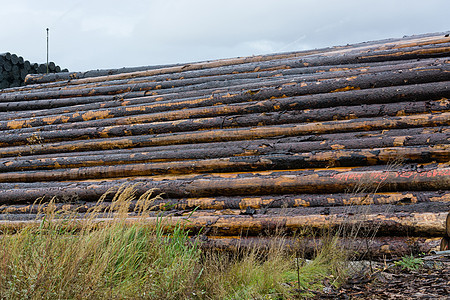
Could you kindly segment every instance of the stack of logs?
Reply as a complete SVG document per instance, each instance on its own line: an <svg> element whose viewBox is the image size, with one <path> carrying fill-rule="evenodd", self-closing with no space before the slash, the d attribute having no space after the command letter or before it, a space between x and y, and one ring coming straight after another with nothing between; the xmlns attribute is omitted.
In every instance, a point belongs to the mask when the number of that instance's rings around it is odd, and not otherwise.
<svg viewBox="0 0 450 300"><path fill-rule="evenodd" d="M54 64L54 62L49 62L47 71L47 64L30 63L28 60L24 60L23 57L7 52L0 54L0 89L3 89L13 87L17 87L25 85L25 79L28 74L39 74L49 73L68 72L68 70L66 69L61 70L61 67Z"/></svg>
<svg viewBox="0 0 450 300"><path fill-rule="evenodd" d="M56 200L58 209L84 212L94 205L101 195L127 184L135 187L138 196L153 188L164 197L154 202L154 213L145 222L155 225L161 212L168 216L165 220L167 229L183 220L192 234L201 233L205 246L233 249L238 246L269 246L272 233L282 234L285 245L311 253L323 240L307 236L299 240L299 233L338 232L344 236L340 241L349 248L374 257L402 255L414 252L427 252L446 242L445 219L449 210L450 196L450 110L450 37L446 34L430 34L404 38L315 50L130 70L76 73L27 76L27 86L0 92L0 205L2 229L17 228L36 217L36 207L31 205L36 199ZM114 193L110 193L103 205L107 206ZM137 221L130 215L129 222Z"/></svg>

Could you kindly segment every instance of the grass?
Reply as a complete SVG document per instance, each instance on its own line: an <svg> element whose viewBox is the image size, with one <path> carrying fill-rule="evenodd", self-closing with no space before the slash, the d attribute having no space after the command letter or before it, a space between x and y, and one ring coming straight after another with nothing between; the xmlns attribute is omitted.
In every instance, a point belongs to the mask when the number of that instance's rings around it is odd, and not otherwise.
<svg viewBox="0 0 450 300"><path fill-rule="evenodd" d="M314 260L300 264L299 255L287 254L281 244L276 244L264 253L255 248L233 254L202 250L197 239L191 239L181 223L170 233L163 232L161 221L156 228L148 228L143 221L130 225L125 223L130 201L135 200L133 187L123 187L114 197L114 206L106 213L114 219L99 226L93 219L106 212L94 207L86 217L80 229L76 214L61 215L48 205L39 222L28 226L13 234L0 236L0 299L234 299L292 299L310 297L314 290L321 289L326 285L338 285L345 276L344 255L337 247L336 239L332 239L317 254ZM136 214L144 218L153 200L151 191L137 199Z"/></svg>

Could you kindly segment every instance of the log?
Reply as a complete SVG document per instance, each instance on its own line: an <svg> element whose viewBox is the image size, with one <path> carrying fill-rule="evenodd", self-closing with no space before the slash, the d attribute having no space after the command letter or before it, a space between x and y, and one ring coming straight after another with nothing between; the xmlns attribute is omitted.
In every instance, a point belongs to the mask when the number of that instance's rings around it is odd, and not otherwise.
<svg viewBox="0 0 450 300"><path fill-rule="evenodd" d="M62 123L66 119L71 122L84 119L79 116L89 119L100 119L106 116L117 117L149 113L173 111L206 106L219 106L218 110L230 104L237 103L243 103L251 101L262 101L255 103L254 110L258 107L280 105L280 110L321 108L345 105L370 104L388 103L406 101L420 101L445 97L450 98L449 82L437 82L422 84L368 89L362 90L354 90L350 93L346 92L337 92L330 94L320 94L269 100L272 96L268 93L257 98L251 93L242 93L236 97L229 94L220 94L214 93L212 97L187 99L171 99L164 101L155 97L144 97L122 101L114 96L97 96L89 97L31 101L31 102L0 103L0 110L9 109L19 110L26 109L45 108L45 110L28 112L0 113L2 120L15 120L19 118L25 118L55 115L51 119L54 124ZM278 90L272 90L273 97L282 97ZM75 105L70 107L48 109L59 105ZM83 106L76 106L78 99Z"/></svg>
<svg viewBox="0 0 450 300"><path fill-rule="evenodd" d="M240 117L232 114L247 115L244 117L249 124L272 124L267 120L263 122L254 118L265 118L281 120L277 122L305 122L320 121L379 116L381 110L384 115L404 115L418 113L444 111L450 107L450 103L445 97L438 100L415 101L409 97L408 102L397 102L396 99L391 99L392 103L373 104L373 103L365 104L361 97L357 106L352 106L352 97L345 97L349 98L345 106L336 106L340 103L329 103L332 107L324 107L314 108L319 103L312 103L307 109L303 109L308 101L310 97L305 96L281 99L272 99L254 102L239 103L228 105L218 105L196 108L187 108L171 111L147 113L151 108L165 108L162 103L139 106L135 108L127 107L89 111L82 111L72 114L64 114L24 119L17 119L0 121L0 130L22 129L18 132L36 131L33 127L39 127L39 131L62 130L66 129L123 125L142 123L157 122L210 117L220 118L221 127L227 127L226 122ZM253 126L247 125L241 121L236 121L242 126ZM172 102L168 109L175 104ZM406 98L406 93L401 96ZM289 114L294 115L289 118Z"/></svg>
<svg viewBox="0 0 450 300"><path fill-rule="evenodd" d="M447 237L450 237L450 212L447 216L446 221L446 233Z"/></svg>
<svg viewBox="0 0 450 300"><path fill-rule="evenodd" d="M28 182L51 181L81 180L101 178L110 178L174 174L208 173L215 172L241 172L261 170L281 170L309 168L343 167L388 164L393 161L401 161L405 163L450 162L450 145L437 145L432 147L396 148L382 148L366 150L340 150L317 153L307 153L283 155L284 154L208 159L131 164L105 165L67 169L59 169L37 171L15 172L0 173L0 182Z"/></svg>
<svg viewBox="0 0 450 300"><path fill-rule="evenodd" d="M180 70L188 68L193 64L197 65L199 69L206 68L215 68L223 66L234 66L242 64L254 63L258 63L266 61L286 59L332 51L345 48L354 47L354 45L346 45L348 46L329 47L320 49L312 50L299 51L287 53L273 54L225 59L209 61L204 61L187 64L175 64L135 67L128 67L116 69L94 70L83 72L73 72L61 74L47 74L31 75L27 77L26 83L27 85L47 83L52 83L56 81L66 81L61 84L63 84L79 79L94 77L102 77L112 75L127 73L131 73L143 71L172 68L181 68ZM446 39L438 39L434 43L441 43L446 41ZM433 42L428 40L426 44ZM200 65L204 65L201 68Z"/></svg>
<svg viewBox="0 0 450 300"><path fill-rule="evenodd" d="M263 55L241 58L243 57L210 61L206 61L188 64L180 64L152 66L103 70L95 70L84 72L75 72L64 74L50 74L44 75L30 76L25 83L30 84L43 83L64 80L70 80L83 78L104 76L125 73L158 69L173 67L181 67L181 70L188 68L215 68L228 65L233 66L247 63L256 62L260 63L264 61L275 60L279 60L285 58L290 58L329 52L335 52L350 49L356 49L365 50L372 49L372 51L376 49L399 49L409 47L420 46L445 43L449 41L444 32L439 34L417 36L399 39L393 39L367 42L350 45L331 47L313 50L299 51L287 53ZM191 66L193 64L196 66Z"/></svg>
<svg viewBox="0 0 450 300"><path fill-rule="evenodd" d="M447 126L450 125L450 113L442 113L437 115L430 114L426 114L385 118L376 118L321 122L302 124L295 124L275 126L263 126L255 128L220 129L208 131L201 131L154 135L148 134L131 136L124 138L101 138L93 140L70 141L42 144L40 133L36 133L33 138L29 141L29 145L2 148L0 157L36 154L59 153L73 151L85 151L128 148L133 144L139 143L142 146L170 145L179 144L213 142L232 141L248 139L257 139L284 136L295 136L302 135L347 132L351 131L356 132L363 130L380 130L419 127ZM2 143L3 147L8 144ZM13 140L9 144L14 144Z"/></svg>
<svg viewBox="0 0 450 300"><path fill-rule="evenodd" d="M240 209L244 214L249 208L256 209L286 208L305 207L323 207L366 205L394 205L400 208L411 204L437 202L446 203L450 203L450 193L443 191L409 191L405 192L383 193L332 194L270 195L258 197L246 197L242 196L228 197L224 196L205 198L194 198L170 199L156 198L152 200L149 210L154 211L187 211L188 215L193 210L221 210ZM45 202L40 204L4 205L0 207L0 214L37 214L42 212L51 206L54 207L55 213L61 214L70 212L85 213L91 210L95 207L100 213L111 209L111 202L51 203ZM135 211L136 207L136 201L130 201L129 212Z"/></svg>
<svg viewBox="0 0 450 300"><path fill-rule="evenodd" d="M362 190L369 192L433 191L450 189L450 169L446 164L416 165L412 164L407 168L396 170L388 166L378 166L316 170L262 171L263 172L198 174L174 176L159 176L119 179L64 182L10 183L0 183L0 204L10 204L33 203L36 199L44 197L48 199L55 197L68 202L75 200L94 201L109 190L113 190L124 184L139 184L136 188L138 194L154 188L156 192L165 194L169 198L189 198L219 196L271 195L293 194L362 192Z"/></svg>
<svg viewBox="0 0 450 300"><path fill-rule="evenodd" d="M227 80L231 87L233 81L230 79L242 79L267 77L278 77L283 75L285 76L305 74L309 77L303 77L305 80L310 77L308 74L321 72L315 76L325 77L337 77L336 73L351 75L350 71L355 72L355 71L367 73L375 71L380 69L374 69L371 67L382 66L385 68L392 69L393 67L392 63L382 62L383 63L343 66L334 66L320 67L304 68L284 69L271 71L237 74L232 70L230 70L230 74L226 74L222 76L210 76L202 78L201 74L191 74L194 72L182 73L175 73L169 78L165 76L146 77L138 80L124 81L114 81L109 84L114 85L122 84L126 86L130 86L136 84L152 82L157 83L167 81L169 81L169 87L174 87L174 85L187 84L182 79L191 78L191 80L201 81ZM44 87L39 86L34 88L27 87L17 88L13 91L30 91L34 92L39 91L39 88L44 89ZM425 62L410 61L407 65L401 64L396 68L400 68L403 66L423 65ZM57 89L73 89L80 90L79 86L70 87L64 86ZM97 83L98 84L85 85L85 87L97 88L102 83ZM3 104L16 105L20 105L20 100L19 103L14 103L8 102ZM160 90L163 85L157 85ZM47 87L45 91L50 91ZM57 81L55 84L59 84Z"/></svg>
<svg viewBox="0 0 450 300"><path fill-rule="evenodd" d="M450 142L450 129L442 128L422 128L386 131L376 134L372 132L335 134L319 136L311 136L291 138L280 138L276 140L263 140L209 143L205 144L190 144L167 146L135 148L103 151L99 152L91 151L83 152L82 157L79 152L65 153L55 156L54 154L17 157L10 159L0 159L0 172L8 172L18 170L51 169L60 168L73 168L103 165L114 165L130 163L169 162L174 160L207 159L226 157L279 154L292 155L309 152L313 155L321 155L322 153L316 151L336 150L341 149L343 153L357 153L354 149L367 149L420 146L429 144L431 145L446 144ZM430 159L426 154L423 159Z"/></svg>
<svg viewBox="0 0 450 300"><path fill-rule="evenodd" d="M297 238L279 237L212 237L200 236L200 245L202 249L212 251L221 251L235 253L243 253L252 251L256 251L261 254L278 250L288 254L295 254L300 255L305 258L313 258L323 248L324 244L330 243L330 239L318 237L314 238L302 237ZM439 239L435 238L405 237L386 237L356 238L341 238L336 241L336 250L341 250L351 258L356 259L382 260L399 258L409 255L419 255L425 253L429 253L439 248Z"/></svg>
<svg viewBox="0 0 450 300"><path fill-rule="evenodd" d="M345 215L350 217L355 216L378 215L405 215L418 212L425 213L439 213L446 212L449 207L449 202L429 202L423 203L404 205L380 205L360 206L356 205L346 206L312 207L295 207L291 208L283 207L282 208L266 207L259 210L252 209L248 207L244 210L239 209L213 210L206 210L192 209L180 211L169 206L159 211L152 206L150 211L145 211L145 217L158 217L167 218L175 216L187 216L197 218L201 217L220 216L239 216L243 215L254 216L274 217L283 216L302 216L307 217L311 215L341 216ZM141 207L136 207L136 204L126 202L125 207L121 203L101 202L98 207L91 207L84 213L80 212L88 206L86 205L79 207L76 215L70 215L78 218L92 218L91 214L95 208L96 217L100 218L121 217L121 212L132 212L126 216L134 217L140 214L139 211ZM49 205L41 205L37 204L37 214L31 214L23 212L19 214L4 214L0 215L0 220L34 220L38 219L46 214L56 214L56 208L60 216L69 216L71 211L63 211L62 208L67 208L67 205L58 204L58 207L52 203L46 203ZM57 219L61 217L56 216Z"/></svg>
<svg viewBox="0 0 450 300"><path fill-rule="evenodd" d="M134 117L127 123L122 120L108 119L73 124L26 128L7 131L4 136L0 136L0 146L28 144L37 134L41 143L81 139L89 139L149 134L158 134L230 128L279 125L301 123L324 122L334 120L362 119L378 117L382 111L383 117L404 115L429 114L448 112L450 108L450 102L438 100L412 103L402 103L367 105L319 109L313 109L301 111L288 111L240 115L232 115L225 118L220 116L205 118L193 118L162 122L155 122L150 115L147 119L145 115ZM106 127L99 127L106 124Z"/></svg>
<svg viewBox="0 0 450 300"><path fill-rule="evenodd" d="M424 58L444 56L448 53L449 49L448 44L444 43L435 45L431 44L427 45L413 46L411 43L408 48L404 47L397 49L395 47L385 50L367 52L367 47L356 48L352 51L340 50L322 55L315 55L305 56L300 59L293 58L298 62L298 66L315 66L347 64L366 62L403 60L419 58ZM77 84L97 82L102 82L114 80L127 79L163 74L168 74L180 72L204 69L208 69L230 65L240 64L243 60L239 61L233 60L214 61L207 63L195 63L183 66L179 66L136 72L112 75L81 79L76 79ZM280 65L279 61L272 58L268 60L273 64ZM265 64L258 61L256 66L250 66L254 68ZM31 76L30 79L26 83L31 83Z"/></svg>
<svg viewBox="0 0 450 300"><path fill-rule="evenodd" d="M442 251L445 251L450 250L450 238L448 236L444 236L441 240L440 245L440 249L438 250Z"/></svg>
<svg viewBox="0 0 450 300"><path fill-rule="evenodd" d="M186 156L179 154L182 159L191 158L190 154L192 150L198 150L209 149L212 151L226 151L226 149L218 150L221 147L237 149L236 146L241 150L233 150L244 155L248 155L271 152L278 153L296 153L309 152L317 150L358 149L377 147L379 148L388 147L431 145L438 144L448 144L449 140L450 127L446 126L438 127L425 127L398 129L388 129L358 132L350 132L316 135L317 134L297 136L278 136L274 138L258 139L254 139L209 143L187 144L179 144L147 147L139 142L128 144L132 148L122 149L111 149L106 152L101 151L101 155L108 154L123 154L130 153L170 151L166 155L170 155L171 151L187 151ZM36 153L37 155L29 155L29 159L54 158L54 154L43 154ZM98 155L99 151L94 150L90 151L89 150L82 153L86 155ZM78 152L62 152L64 156L79 156ZM205 157L216 157L213 153L207 154L204 152ZM164 162L164 154L161 153L159 157ZM20 155L14 159L18 160L22 157ZM229 156L233 156L234 152L230 152ZM273 149L264 149L269 147Z"/></svg>
<svg viewBox="0 0 450 300"><path fill-rule="evenodd" d="M293 235L309 230L313 233L328 231L337 232L346 228L357 228L358 232L351 232L352 236L366 236L375 233L381 236L386 233L395 236L440 237L445 231L443 221L445 217L444 213L386 213L384 214L368 214L363 216L335 215L280 216L249 215L237 215L170 217L149 217L145 218L139 217L129 217L120 221L126 224L134 224L138 222L152 228L161 225L165 231L169 232L181 224L185 230L189 230L191 234L199 234L217 236L257 236L262 234L269 235L276 233L282 233ZM0 230L6 232L19 229L34 224L40 224L42 220L0 220ZM86 222L97 222L99 227L118 218L97 218ZM76 228L81 226L86 219L81 219L71 225ZM350 232L342 232L348 234Z"/></svg>
<svg viewBox="0 0 450 300"><path fill-rule="evenodd" d="M351 71L349 70L360 70L365 72L374 67L400 65L415 63L415 64L421 64L416 60L380 62L361 64L338 65L328 66L306 67L291 67L289 63L271 67L266 69L260 66L256 67L243 69L239 73L235 66L231 66L224 68L202 70L181 72L130 79L93 83L85 83L82 86L91 88L108 85L133 84L148 82L174 81L175 80L190 79L204 77L212 78L220 76L220 80L271 77L295 75L305 74L304 75L317 73ZM15 92L22 91L36 91L42 89L58 88L65 89L75 89L81 86L76 81L71 80L62 82L60 81L36 85L27 86L13 89ZM290 62L296 64L293 60Z"/></svg>
<svg viewBox="0 0 450 300"><path fill-rule="evenodd" d="M245 90L260 89L264 87L271 86L276 88L280 85L302 85L305 94L312 93L308 91L313 84L326 89L326 92L354 89L362 89L372 87L376 81L378 87L398 85L406 83L410 84L441 81L449 80L450 61L444 59L440 59L435 62L426 64L422 67L410 67L388 71L383 71L358 75L319 80L304 80L302 76L299 76L294 79L286 79L256 80L256 83L249 80L239 80L233 83L216 81L191 86L181 87L162 90L152 90L152 95L163 95L169 93L184 93L194 95L204 95L207 90L213 90L219 87L227 87L227 91L240 91ZM0 94L0 102L23 101L53 98L60 98L90 96L101 94L105 95L121 94L133 92L137 92L144 96L153 88L164 83L141 83L143 84L112 86L102 87L91 89L45 91L32 93L22 92L4 94ZM327 73L322 75L326 78L331 76ZM169 87L172 82L168 81Z"/></svg>

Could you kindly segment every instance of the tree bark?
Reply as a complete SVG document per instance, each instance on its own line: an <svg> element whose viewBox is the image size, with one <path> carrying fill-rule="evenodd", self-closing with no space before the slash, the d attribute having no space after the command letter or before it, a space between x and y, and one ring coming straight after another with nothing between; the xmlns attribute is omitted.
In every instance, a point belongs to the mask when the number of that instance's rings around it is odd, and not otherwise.
<svg viewBox="0 0 450 300"><path fill-rule="evenodd" d="M356 238L340 238L333 246L336 251L342 251L342 255L348 255L351 259L381 260L399 258L409 255L419 255L424 253L428 253L439 248L439 239L435 238L405 237L386 237ZM304 237L296 238L276 237L272 238L258 237L204 237L200 242L200 246L206 250L231 252L256 251L263 253L279 250L289 254L296 254L306 258L313 258L324 246L332 243L330 239L322 238L312 238Z"/></svg>
<svg viewBox="0 0 450 300"><path fill-rule="evenodd" d="M424 203L428 205L437 202L448 204L450 201L450 194L443 191L408 191L404 192L378 193L355 193L317 194L304 194L270 195L257 197L239 196L229 197L223 196L219 197L197 198L167 199L156 197L152 200L149 210L154 211L187 211L188 215L193 210L221 210L240 209L244 214L248 208L264 210L274 208L322 207L324 212L326 207L367 205L365 206L378 205L394 205L400 208L413 204ZM50 206L54 206L55 211L60 214L69 212L85 213L91 210L95 207L101 212L109 211L111 208L111 202L107 202L55 203L50 204L48 202L39 204L5 205L0 207L0 213L5 214L36 214L41 213ZM136 207L136 201L130 201L129 212L135 211Z"/></svg>
<svg viewBox="0 0 450 300"><path fill-rule="evenodd" d="M56 168L52 170L33 171L0 173L0 182L28 182L51 181L82 180L101 178L111 178L176 174L189 174L231 172L245 172L261 170L284 170L293 169L362 166L387 164L392 161L402 161L402 163L425 163L430 161L443 162L450 162L450 145L437 145L430 147L400 148L383 148L363 150L338 150L319 153L283 154L237 157L232 157L178 161L143 163L134 163L124 162L118 165L105 165L67 169Z"/></svg>
<svg viewBox="0 0 450 300"><path fill-rule="evenodd" d="M362 192L374 192L429 191L450 190L450 168L445 164L416 165L410 164L408 169L401 169L395 170L394 166L378 166L313 170L265 171L261 172L198 174L175 176L160 176L113 179L107 180L103 179L87 181L53 182L53 181L30 183L0 183L0 204L16 204L33 202L37 199L43 197L47 199L55 198L70 200L97 201L102 194L116 189L123 184L139 184L136 188L139 194L154 189L170 198L186 198L228 196L300 194Z"/></svg>
<svg viewBox="0 0 450 300"><path fill-rule="evenodd" d="M383 118L374 118L297 124L293 124L277 126L264 126L252 128L220 129L215 130L153 135L149 132L142 132L146 134L126 137L97 138L93 140L67 141L42 144L46 140L39 137L41 133L37 133L28 141L29 145L2 148L1 157L7 157L21 155L59 153L74 151L80 152L85 151L130 148L137 144L141 147L196 143L232 141L254 139L259 139L283 136L292 136L346 132L396 129L416 127L423 127L446 126L450 125L450 113L442 113L437 115L429 114ZM8 145L15 145L13 139ZM1 146L7 146L7 143L2 143Z"/></svg>

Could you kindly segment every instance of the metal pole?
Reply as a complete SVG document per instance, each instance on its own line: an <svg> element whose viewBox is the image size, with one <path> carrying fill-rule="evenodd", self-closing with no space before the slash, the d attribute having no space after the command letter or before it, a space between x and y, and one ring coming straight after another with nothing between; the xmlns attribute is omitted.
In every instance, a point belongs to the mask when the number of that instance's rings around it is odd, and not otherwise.
<svg viewBox="0 0 450 300"><path fill-rule="evenodd" d="M46 62L47 70L47 75L49 72L49 28L46 29L47 33L47 64Z"/></svg>

